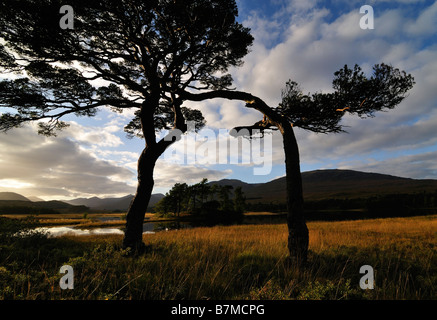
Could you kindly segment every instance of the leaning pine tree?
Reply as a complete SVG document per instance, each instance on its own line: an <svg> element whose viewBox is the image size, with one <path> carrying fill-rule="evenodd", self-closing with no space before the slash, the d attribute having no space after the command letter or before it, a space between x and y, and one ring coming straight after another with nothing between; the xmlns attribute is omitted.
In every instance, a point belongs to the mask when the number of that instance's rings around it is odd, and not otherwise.
<svg viewBox="0 0 437 320"><path fill-rule="evenodd" d="M0 4L0 67L3 73L15 73L14 77L0 82L0 106L7 111L1 113L0 130L5 131L31 121L39 121L39 133L49 135L69 125L60 119L71 114L78 116L94 116L99 108L107 107L116 112L122 112L126 109L136 109L135 118L124 128L128 133L140 135L145 140L145 146L138 161L138 184L136 194L128 210L126 228L123 246L134 251L145 248L142 239L142 225L154 184L153 173L157 158L183 133L187 131L186 121L195 121L197 129L206 124L200 111L182 107L183 101L178 92L188 90L200 92L207 90L224 90L232 84L232 78L226 71L232 66L239 66L253 41L248 29L235 21L238 13L235 0L110 0L100 1L78 0L2 0ZM74 12L73 29L61 29L60 20L64 18L59 10L64 5L70 5ZM171 130L166 138L158 140L156 132L163 129Z"/></svg>
<svg viewBox="0 0 437 320"><path fill-rule="evenodd" d="M264 115L263 120L249 126L233 128L232 135L252 137L252 133L258 134L270 129L279 131L282 136L285 158L287 202L288 246L291 259L298 265L304 264L307 259L309 240L309 236L304 214L303 206L304 202L300 166L300 158L298 145L294 132L294 127L318 133L339 133L344 131L340 122L346 112L364 118L374 116L375 112L392 109L400 103L414 84L414 80L412 76L387 64L380 64L374 66L372 75L368 78L357 64L352 70L347 65L335 73L333 83L333 92L326 93L303 94L299 88L297 82L289 81L282 93L282 102L277 106L269 106L262 99L246 92L221 90L196 94L185 92L179 93L182 98L198 101L206 99L219 98L246 101L246 107L256 109Z"/></svg>

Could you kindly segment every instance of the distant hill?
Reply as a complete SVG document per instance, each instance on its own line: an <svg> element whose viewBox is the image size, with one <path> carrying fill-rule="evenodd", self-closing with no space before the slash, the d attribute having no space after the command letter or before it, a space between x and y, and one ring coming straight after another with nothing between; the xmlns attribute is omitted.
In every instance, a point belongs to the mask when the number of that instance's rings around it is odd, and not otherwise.
<svg viewBox="0 0 437 320"><path fill-rule="evenodd" d="M376 195L398 194L401 193L409 194L421 192L433 192L437 191L437 180L424 180L404 178L389 175L348 170L329 169L331 170L320 170L304 172L302 174L304 196L305 200L320 200L332 198L343 199L365 198ZM235 185L240 185L244 192L248 202L257 203L257 202L266 203L284 203L286 198L286 178L282 177L266 183L256 184L249 184L243 183L239 184L233 180L222 180L210 183L215 184L226 184L226 181L230 181Z"/></svg>
<svg viewBox="0 0 437 320"><path fill-rule="evenodd" d="M437 180L403 178L389 175L348 170L331 169L310 171L302 173L304 196L305 200L313 201L329 199L351 199L366 198L377 195L408 194L414 194L426 192L437 192ZM126 211L133 198L133 194L118 198L80 198L67 201L41 201L33 202L21 195L13 192L0 192L0 207L11 206L32 207L52 209L61 212L84 212L88 208L94 210L117 211ZM251 184L235 179L226 179L210 182L208 184L230 185L234 188L241 187L246 197L248 203L270 203L283 204L286 200L286 178L282 177L266 183ZM165 195L161 194L153 194L148 207L154 206Z"/></svg>
<svg viewBox="0 0 437 320"><path fill-rule="evenodd" d="M35 202L43 202L44 200L38 197L34 196L29 196L27 197L30 201Z"/></svg>
<svg viewBox="0 0 437 320"><path fill-rule="evenodd" d="M26 201L30 201L29 199L17 193L11 192L0 192L0 200L9 200Z"/></svg>
<svg viewBox="0 0 437 320"><path fill-rule="evenodd" d="M0 200L0 214L45 214L68 213L82 213L88 211L89 209L88 207L81 205L77 206L73 205L60 201L50 201L32 202L28 200Z"/></svg>
<svg viewBox="0 0 437 320"><path fill-rule="evenodd" d="M437 180L419 180L375 173L369 173L350 170L318 170L304 173L302 176L305 198L310 199L343 198L363 198L376 195L384 195L389 194L404 193L408 194L426 191L433 192L437 190Z"/></svg>
<svg viewBox="0 0 437 320"><path fill-rule="evenodd" d="M131 202L134 196L132 195L128 195L123 197L117 198L100 198L96 197L88 198L79 198L67 201L64 202L74 205L84 205L94 210L117 211L125 211L128 209ZM158 201L165 196L162 194L153 194L150 199L149 206L154 206Z"/></svg>
<svg viewBox="0 0 437 320"><path fill-rule="evenodd" d="M264 183L254 184L247 183L237 179L224 179L217 181L209 182L208 185L213 185L213 184L222 186L227 185L229 185L233 187L233 189L238 188L236 187L241 187L243 191L247 191L258 186L264 185L262 184Z"/></svg>

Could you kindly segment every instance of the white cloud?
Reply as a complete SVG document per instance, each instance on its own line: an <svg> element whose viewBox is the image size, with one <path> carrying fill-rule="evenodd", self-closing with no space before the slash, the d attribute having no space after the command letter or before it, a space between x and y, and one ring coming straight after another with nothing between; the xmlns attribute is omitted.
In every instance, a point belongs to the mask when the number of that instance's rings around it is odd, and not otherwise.
<svg viewBox="0 0 437 320"><path fill-rule="evenodd" d="M400 3L395 8L375 11L375 30L363 30L359 28L361 2L340 0L334 4L344 3L343 12L337 16L320 1L274 0L283 10L268 17L264 13L250 12L243 24L252 28L255 42L242 67L232 70L235 88L255 94L272 106L279 103L281 91L288 79L297 80L304 92L330 91L333 73L345 65L360 64L367 73L375 63L385 62L413 74L417 83L406 100L395 109L387 113L378 113L375 118L364 120L346 116L343 121L349 134L322 135L296 130L303 164L312 164L324 167L336 166L418 177L437 177L436 168L432 161L437 154L428 150L436 147L437 108L437 46L433 37L437 28L437 3L424 8L420 13L410 12L407 5L417 2L408 0L389 1ZM0 147L3 151L0 160L0 190L6 190L5 184L24 187L28 195L69 197L73 196L126 194L134 192L137 159L141 150L135 151L125 149L123 140L119 134L133 115L134 109L119 115L103 114L103 119L110 119L103 125L88 126L80 122L71 122L71 127L54 139L39 136L28 126L1 136ZM229 130L236 126L249 125L263 118L259 112L245 107L243 102L216 99L187 105L201 110L211 128ZM221 168L207 164L201 166L193 164L181 165L167 163L160 159L155 168L155 189L168 188L178 182L196 183L205 177L212 181L232 176L233 168L228 166ZM283 165L284 159L281 136L276 132L273 136L273 163ZM183 145L177 142L173 147L180 151ZM386 161L374 154L385 154ZM395 159L391 154L399 155Z"/></svg>
<svg viewBox="0 0 437 320"><path fill-rule="evenodd" d="M183 183L192 184L200 182L203 178L207 178L210 181L214 181L222 179L228 176L233 172L229 169L225 170L216 170L194 165L184 165L172 164L159 159L156 165L154 174L155 186L157 188L171 188L176 183Z"/></svg>
<svg viewBox="0 0 437 320"><path fill-rule="evenodd" d="M12 130L2 136L0 143L0 149L3 150L0 162L0 175L3 181L10 179L14 180L16 184L25 184L20 190L24 195L32 195L49 198L57 197L64 198L80 196L107 195L125 195L135 190L125 182L131 181L134 176L133 172L123 167L114 165L107 161L95 158L81 148L77 143L65 137L46 137L37 135L35 125L28 125L21 128ZM2 184L0 190L7 191L11 189Z"/></svg>
<svg viewBox="0 0 437 320"><path fill-rule="evenodd" d="M315 7L316 5L319 1L317 0L290 0L288 3L288 4L287 8L289 12L296 12L300 13L305 12Z"/></svg>
<svg viewBox="0 0 437 320"><path fill-rule="evenodd" d="M77 122L72 121L68 123L71 125L59 134L59 136L65 138L67 137L83 145L95 147L117 147L122 145L123 143L119 137L113 134L115 132L123 132L123 126L121 126L115 121L110 122L103 126L99 127L86 127L77 123Z"/></svg>
<svg viewBox="0 0 437 320"><path fill-rule="evenodd" d="M426 47L420 36L429 36L435 29L437 3L424 9L413 19L408 7L398 6L394 9L376 12L375 30L360 30L359 25L359 6L332 19L332 13L326 9L315 8L315 4L309 2L291 1L288 8L300 10L290 10L289 26L282 35L274 35L275 38L283 37L283 41L269 48L269 42L264 40L267 34L258 28L252 28L255 39L254 49L246 58L247 64L235 71L236 86L259 96L272 106L276 105L280 98L280 91L290 77L299 83L304 92L330 91L333 73L344 65L360 64L367 73L374 64L384 62L411 73L415 78L416 84L405 101L393 110L386 113L378 113L375 118L363 120L346 116L343 122L349 134L329 135L320 135L296 129L303 163L318 163L322 166L327 163L335 163L343 159L384 152L389 154L393 152L420 152L421 148L437 146L437 139L435 135L437 124L436 102L437 72L437 48L434 41ZM229 125L235 126L245 124L245 120L241 113L234 111L227 117ZM249 24L255 21L261 26L275 26L275 21L263 21L258 15L248 19ZM277 164L283 157L278 153ZM306 15L300 14L302 10L306 10ZM398 1L404 3L410 1Z"/></svg>
<svg viewBox="0 0 437 320"><path fill-rule="evenodd" d="M344 169L352 169L370 172L382 172L384 173L402 177L424 179L435 179L437 175L437 162L434 160L437 159L437 151L432 152L427 152L420 154L399 156L397 157L393 157L383 160L378 160L370 158L367 158L363 161L355 161L340 163L339 168Z"/></svg>
<svg viewBox="0 0 437 320"><path fill-rule="evenodd" d="M416 21L407 24L407 32L414 36L435 35L435 31L437 28L437 2L434 2L434 4L430 6L420 14Z"/></svg>

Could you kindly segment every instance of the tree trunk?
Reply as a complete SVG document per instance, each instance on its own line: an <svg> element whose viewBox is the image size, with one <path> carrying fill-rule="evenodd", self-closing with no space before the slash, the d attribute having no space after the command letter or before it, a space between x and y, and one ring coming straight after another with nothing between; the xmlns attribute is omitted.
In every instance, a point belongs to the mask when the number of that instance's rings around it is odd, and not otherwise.
<svg viewBox="0 0 437 320"><path fill-rule="evenodd" d="M159 156L156 151L149 147L146 147L143 151L138 161L138 181L137 190L128 210L126 218L126 224L125 235L123 241L123 248L129 248L134 252L140 252L144 250L145 246L142 240L143 226L145 215L151 196L154 185L153 173L156 162Z"/></svg>
<svg viewBox="0 0 437 320"><path fill-rule="evenodd" d="M305 220L303 208L303 195L302 180L300 168L300 161L298 145L296 139L292 126L288 123L283 123L279 127L283 137L283 142L285 155L286 175L287 205L287 221L289 234L288 237L288 247L291 259L299 265L305 264L307 260L308 247L309 243L309 235Z"/></svg>
<svg viewBox="0 0 437 320"><path fill-rule="evenodd" d="M257 128L261 127L267 129L270 123L278 127L282 134L285 154L286 174L287 202L288 213L287 218L289 233L288 242L288 246L291 258L300 264L305 264L307 257L309 240L308 229L305 221L303 209L303 196L302 181L300 167L299 151L292 125L282 116L273 109L268 106L264 101L257 97L245 92L226 90L216 90L210 92L195 94L186 92L180 93L183 99L194 101L202 101L207 99L220 98L235 100L241 100L246 102L246 107L256 109L266 116L264 126L264 121L256 123L252 128Z"/></svg>
<svg viewBox="0 0 437 320"><path fill-rule="evenodd" d="M134 254L144 252L145 246L142 240L143 227L144 219L154 186L153 174L156 162L158 159L171 144L180 139L181 136L187 129L184 118L180 109L180 103L174 105L175 120L175 129L170 131L166 137L157 142L156 141L154 121L154 112L159 102L159 95L151 95L149 99L144 102L140 113L142 131L146 142L146 147L142 152L138 161L138 183L137 190L128 210L126 218L126 226L123 244L124 249L130 248Z"/></svg>

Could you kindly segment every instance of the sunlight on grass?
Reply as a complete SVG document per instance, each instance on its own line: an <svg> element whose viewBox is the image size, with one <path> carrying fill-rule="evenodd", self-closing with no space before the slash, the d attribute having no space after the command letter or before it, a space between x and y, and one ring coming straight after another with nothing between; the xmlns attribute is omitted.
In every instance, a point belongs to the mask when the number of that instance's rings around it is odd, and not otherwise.
<svg viewBox="0 0 437 320"><path fill-rule="evenodd" d="M31 239L17 239L13 242L2 241L0 253L0 283L3 287L0 298L7 299L436 299L437 259L435 252L437 241L437 216L333 222L308 222L310 234L310 249L308 266L298 269L288 263L287 228L285 224L274 224L222 226L166 231L142 236L147 246L147 253L138 257L126 257L120 246L123 235L101 236L67 236L57 239L48 239L42 236ZM59 290L59 267L65 264L73 266L75 273L75 290ZM359 268L367 263L375 269L375 290L362 290L359 286Z"/></svg>

